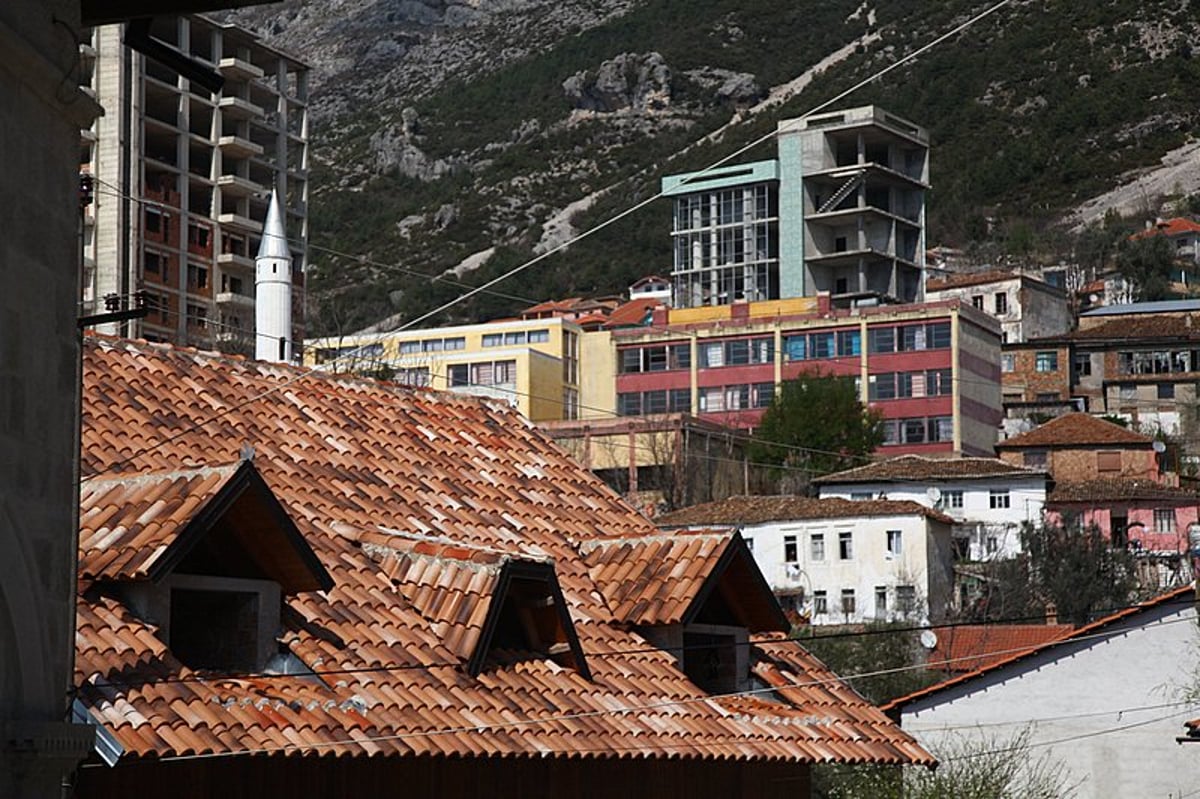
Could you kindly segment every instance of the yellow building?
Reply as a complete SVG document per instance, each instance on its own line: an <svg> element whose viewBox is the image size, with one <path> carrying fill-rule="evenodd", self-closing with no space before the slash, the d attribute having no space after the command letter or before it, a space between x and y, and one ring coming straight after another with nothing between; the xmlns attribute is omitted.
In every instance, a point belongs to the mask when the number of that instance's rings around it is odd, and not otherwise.
<svg viewBox="0 0 1200 799"><path fill-rule="evenodd" d="M582 330L576 323L560 318L507 320L460 326L364 334L307 340L303 361L310 366L325 366L333 371L370 374L408 385L486 396L507 401L533 422L577 419L580 413L580 345Z"/></svg>

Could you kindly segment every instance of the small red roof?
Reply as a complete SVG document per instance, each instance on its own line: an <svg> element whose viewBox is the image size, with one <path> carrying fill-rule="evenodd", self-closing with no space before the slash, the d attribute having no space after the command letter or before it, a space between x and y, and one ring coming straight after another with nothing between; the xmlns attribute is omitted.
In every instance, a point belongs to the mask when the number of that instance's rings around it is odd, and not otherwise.
<svg viewBox="0 0 1200 799"><path fill-rule="evenodd" d="M1016 279L1023 276L1010 270L988 270L984 271L954 274L928 280L926 284L926 292L933 292L950 289L966 287Z"/></svg>
<svg viewBox="0 0 1200 799"><path fill-rule="evenodd" d="M622 304L612 312L604 326L607 329L641 326L646 325L651 312L662 304L661 300L654 298L638 298Z"/></svg>
<svg viewBox="0 0 1200 799"><path fill-rule="evenodd" d="M1135 233L1130 236L1130 240L1137 240L1159 235L1164 235L1171 237L1191 233L1200 233L1200 224L1190 219L1179 217L1161 221L1153 227Z"/></svg>
<svg viewBox="0 0 1200 799"><path fill-rule="evenodd" d="M978 670L1007 659L1014 654L1066 636L1074 630L1074 626L1065 624L983 624L952 626L938 631L936 645L929 657L928 664L931 670L960 673Z"/></svg>
<svg viewBox="0 0 1200 799"><path fill-rule="evenodd" d="M820 498L774 495L759 496L743 495L688 507L657 517L654 522L660 527L686 527L706 525L737 525L789 520L919 515L947 524L954 524L954 519L911 500L851 500L840 498Z"/></svg>
<svg viewBox="0 0 1200 799"><path fill-rule="evenodd" d="M1098 445L1108 446L1123 445L1142 449L1152 447L1152 438L1105 420L1097 418L1085 413L1069 413L1051 420L1034 429L997 443L994 447L998 450L1030 448L1071 448Z"/></svg>

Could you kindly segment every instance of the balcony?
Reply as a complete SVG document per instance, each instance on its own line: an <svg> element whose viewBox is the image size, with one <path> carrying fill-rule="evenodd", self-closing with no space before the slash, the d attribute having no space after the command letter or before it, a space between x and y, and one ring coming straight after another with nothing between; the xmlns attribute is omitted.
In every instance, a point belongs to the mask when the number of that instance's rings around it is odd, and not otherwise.
<svg viewBox="0 0 1200 799"><path fill-rule="evenodd" d="M235 197L245 197L265 193L265 188L260 184L243 177L234 175L220 175L217 180L217 185L224 195Z"/></svg>
<svg viewBox="0 0 1200 799"><path fill-rule="evenodd" d="M234 57L227 57L221 59L218 65L220 72L225 78L234 80L247 81L259 79L265 75L264 71L250 62Z"/></svg>
<svg viewBox="0 0 1200 799"><path fill-rule="evenodd" d="M262 228L262 224L248 217L234 213L222 213L216 219L222 227L231 228L251 233L261 233Z"/></svg>
<svg viewBox="0 0 1200 799"><path fill-rule="evenodd" d="M264 153L262 146L240 136L221 136L218 140L218 144L223 154L237 159L260 156Z"/></svg>
<svg viewBox="0 0 1200 799"><path fill-rule="evenodd" d="M221 268L228 271L229 270L239 269L253 271L255 267L255 260L249 257L233 253L222 253L217 256L216 261Z"/></svg>
<svg viewBox="0 0 1200 799"><path fill-rule="evenodd" d="M261 118L264 113L263 108L245 99L234 96L220 98L218 106L225 116L235 119L254 119Z"/></svg>
<svg viewBox="0 0 1200 799"><path fill-rule="evenodd" d="M219 307L227 308L233 310L247 310L252 311L255 306L255 298L238 292L227 291L216 294L215 301Z"/></svg>

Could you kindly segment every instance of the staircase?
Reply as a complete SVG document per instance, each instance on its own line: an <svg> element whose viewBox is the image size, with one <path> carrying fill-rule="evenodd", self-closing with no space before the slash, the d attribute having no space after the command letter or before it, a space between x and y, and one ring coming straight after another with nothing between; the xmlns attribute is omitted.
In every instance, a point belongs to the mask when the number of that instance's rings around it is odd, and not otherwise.
<svg viewBox="0 0 1200 799"><path fill-rule="evenodd" d="M858 172L852 176L841 186L818 208L817 213L825 213L831 211L855 190L863 181L865 177L865 170Z"/></svg>

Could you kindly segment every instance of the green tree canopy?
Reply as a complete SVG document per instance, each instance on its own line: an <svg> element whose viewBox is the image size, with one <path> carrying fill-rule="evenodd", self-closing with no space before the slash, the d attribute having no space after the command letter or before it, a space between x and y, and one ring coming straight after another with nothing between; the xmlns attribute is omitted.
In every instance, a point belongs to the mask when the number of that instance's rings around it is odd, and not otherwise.
<svg viewBox="0 0 1200 799"><path fill-rule="evenodd" d="M806 471L808 475L829 473L861 464L863 456L870 454L883 441L882 414L861 404L853 378L814 371L785 382L766 411L749 450L752 461L779 467L780 472L795 469Z"/></svg>
<svg viewBox="0 0 1200 799"><path fill-rule="evenodd" d="M1133 285L1138 301L1153 301L1171 297L1171 274L1174 263L1174 250L1170 240L1164 235L1154 235L1121 242L1117 251L1117 266L1123 277Z"/></svg>
<svg viewBox="0 0 1200 799"><path fill-rule="evenodd" d="M1114 547L1096 525L1083 525L1076 519L1067 519L1060 524L1026 525L1021 534L1023 553L1020 557L987 564L985 582L987 587L978 607L970 615L983 619L1035 618L1044 613L1049 604L1053 604L1061 621L1077 624L1087 623L1096 616L1129 603L1136 591L1136 566L1132 554L1123 547Z"/></svg>

